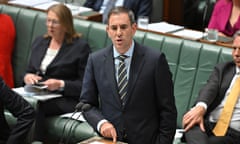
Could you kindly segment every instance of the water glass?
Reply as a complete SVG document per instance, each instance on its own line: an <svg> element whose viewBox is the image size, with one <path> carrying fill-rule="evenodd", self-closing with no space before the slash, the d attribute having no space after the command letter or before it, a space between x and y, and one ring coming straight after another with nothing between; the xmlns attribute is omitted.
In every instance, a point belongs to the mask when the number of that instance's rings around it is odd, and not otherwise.
<svg viewBox="0 0 240 144"><path fill-rule="evenodd" d="M137 22L138 27L144 29L148 29L149 20L148 16L139 16Z"/></svg>
<svg viewBox="0 0 240 144"><path fill-rule="evenodd" d="M207 34L207 40L211 42L215 42L218 41L218 30L216 29L208 29L206 30Z"/></svg>

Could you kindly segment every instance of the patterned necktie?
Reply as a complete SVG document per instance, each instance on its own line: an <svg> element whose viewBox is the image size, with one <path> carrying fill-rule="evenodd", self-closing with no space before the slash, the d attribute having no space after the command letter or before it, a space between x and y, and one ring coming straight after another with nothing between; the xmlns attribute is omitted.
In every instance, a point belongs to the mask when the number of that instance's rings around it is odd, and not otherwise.
<svg viewBox="0 0 240 144"><path fill-rule="evenodd" d="M238 97L240 93L240 77L238 77L235 81L233 86L227 98L226 102L218 120L216 125L213 130L213 132L215 135L216 136L224 136L227 131L232 115L234 108L238 99Z"/></svg>
<svg viewBox="0 0 240 144"><path fill-rule="evenodd" d="M109 0L103 13L103 17L102 22L106 24L107 23L108 15L108 14L112 8L114 8L116 1L117 0Z"/></svg>
<svg viewBox="0 0 240 144"><path fill-rule="evenodd" d="M118 55L118 59L121 61L119 61L118 70L118 85L120 98L122 102L122 104L124 104L127 92L128 79L127 78L127 71L124 60L128 57L125 55L120 55L119 57Z"/></svg>

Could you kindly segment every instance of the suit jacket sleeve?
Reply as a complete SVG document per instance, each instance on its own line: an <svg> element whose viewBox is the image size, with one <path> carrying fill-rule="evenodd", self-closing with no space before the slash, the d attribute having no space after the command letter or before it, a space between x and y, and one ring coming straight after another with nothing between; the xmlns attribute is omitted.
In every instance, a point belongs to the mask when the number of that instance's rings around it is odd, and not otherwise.
<svg viewBox="0 0 240 144"><path fill-rule="evenodd" d="M6 109L10 111L17 119L17 123L16 124L13 128L8 139L7 143L10 144L20 144L24 143L24 141L31 127L34 120L35 115L34 108L20 96L18 95L9 88L6 85L2 79L1 77L0 79L0 89L1 93L0 95L0 99L3 103Z"/></svg>
<svg viewBox="0 0 240 144"><path fill-rule="evenodd" d="M209 78L206 84L200 91L199 95L197 99L197 102L204 102L206 103L208 107L207 112L208 113L213 110L216 106L220 104L220 103L224 97L227 90L230 85L230 84L235 73L235 69L236 67L234 63L232 62L227 62L229 63L218 64L218 65L214 67L214 69Z"/></svg>
<svg viewBox="0 0 240 144"><path fill-rule="evenodd" d="M158 144L164 144L171 143L174 138L176 128L176 124L177 120L176 121L177 116L177 112L175 104L174 92L172 78L171 71L170 73L169 67L164 54L161 54L158 61L158 66L155 77L156 79L156 88L157 94L158 100L157 98L159 108L160 122L159 129L159 133L156 139L155 143Z"/></svg>
<svg viewBox="0 0 240 144"><path fill-rule="evenodd" d="M80 102L81 101L85 103L88 103L93 106L89 111L85 112L84 111L84 116L89 123L94 129L96 132L97 130L97 125L100 120L104 119L104 117L101 113L98 108L99 108L98 91L96 83L94 76L93 68L92 55L90 54L87 64L87 66L85 72L83 83L82 93L80 98Z"/></svg>

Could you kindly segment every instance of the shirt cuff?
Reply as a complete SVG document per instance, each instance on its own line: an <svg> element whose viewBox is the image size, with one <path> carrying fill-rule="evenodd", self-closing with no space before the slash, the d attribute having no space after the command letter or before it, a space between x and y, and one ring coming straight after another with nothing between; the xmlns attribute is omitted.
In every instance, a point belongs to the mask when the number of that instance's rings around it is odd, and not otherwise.
<svg viewBox="0 0 240 144"><path fill-rule="evenodd" d="M195 107L197 106L201 106L204 107L205 110L207 110L207 104L204 102L198 102Z"/></svg>
<svg viewBox="0 0 240 144"><path fill-rule="evenodd" d="M60 86L59 90L62 91L64 91L65 83L63 80L60 80Z"/></svg>
<svg viewBox="0 0 240 144"><path fill-rule="evenodd" d="M108 122L106 119L101 120L99 123L98 121L97 128L98 132L100 132L100 129L103 123Z"/></svg>

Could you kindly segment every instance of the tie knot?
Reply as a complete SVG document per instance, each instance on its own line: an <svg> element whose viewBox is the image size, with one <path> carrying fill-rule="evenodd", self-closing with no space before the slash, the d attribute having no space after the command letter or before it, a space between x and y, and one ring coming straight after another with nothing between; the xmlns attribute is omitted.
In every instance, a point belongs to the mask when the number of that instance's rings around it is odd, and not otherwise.
<svg viewBox="0 0 240 144"><path fill-rule="evenodd" d="M128 56L124 55L119 55L117 58L121 61L123 62Z"/></svg>

